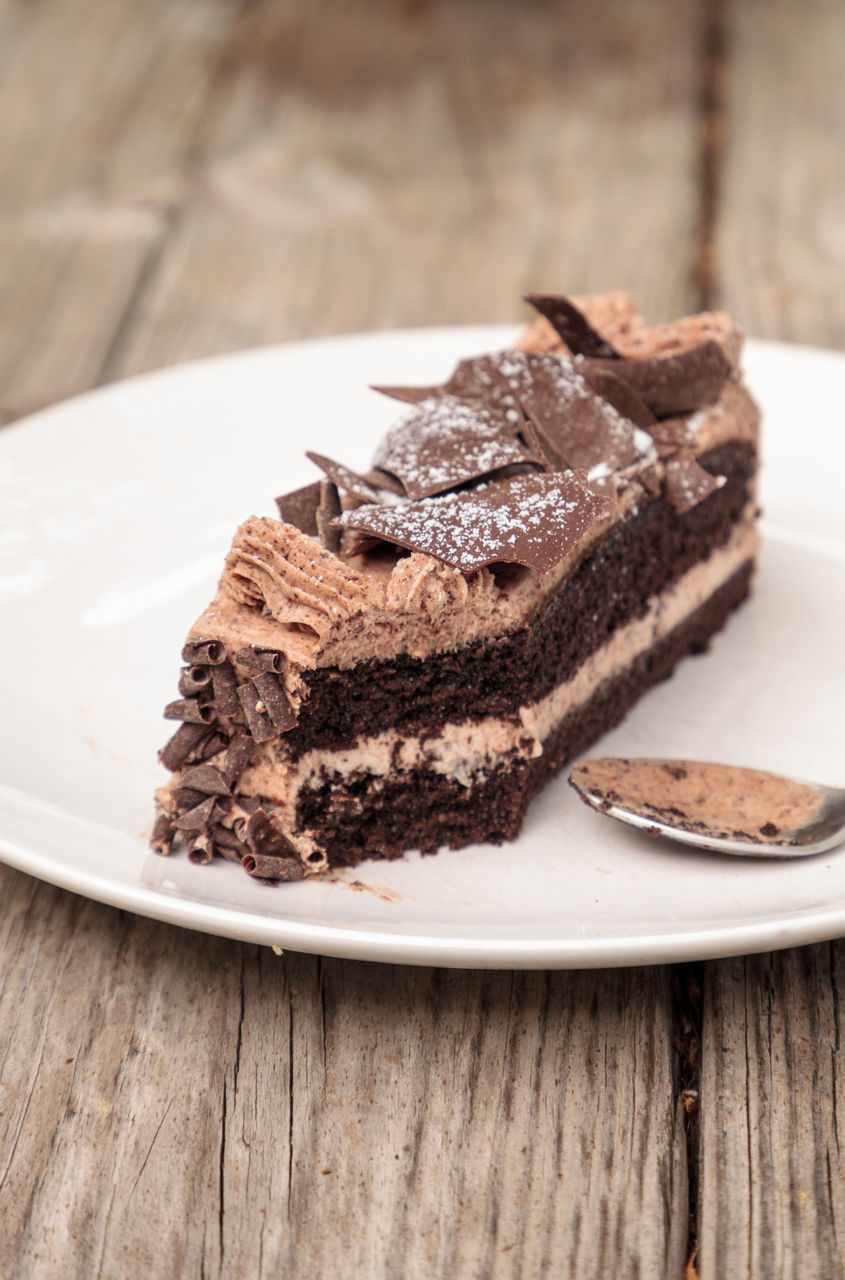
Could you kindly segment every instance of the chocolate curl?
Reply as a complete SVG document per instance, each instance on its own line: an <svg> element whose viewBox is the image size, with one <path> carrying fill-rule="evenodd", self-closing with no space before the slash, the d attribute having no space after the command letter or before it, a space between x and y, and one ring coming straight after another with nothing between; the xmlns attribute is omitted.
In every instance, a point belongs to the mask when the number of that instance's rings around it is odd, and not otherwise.
<svg viewBox="0 0 845 1280"><path fill-rule="evenodd" d="M171 793L172 802L180 814L194 808L205 801L208 793L191 787L176 787Z"/></svg>
<svg viewBox="0 0 845 1280"><path fill-rule="evenodd" d="M191 862L198 865L206 865L212 861L213 855L213 846L208 833L202 832L188 841L188 857Z"/></svg>
<svg viewBox="0 0 845 1280"><path fill-rule="evenodd" d="M294 526L306 535L316 537L318 533L316 514L320 499L320 481L316 482L275 498L281 521Z"/></svg>
<svg viewBox="0 0 845 1280"><path fill-rule="evenodd" d="M271 671L281 675L286 663L285 655L280 651L260 646L249 646L239 650L236 655L236 661L241 665L260 671Z"/></svg>
<svg viewBox="0 0 845 1280"><path fill-rule="evenodd" d="M211 703L202 703L196 698L186 698L171 702L164 709L164 718L169 719L180 720L187 723L209 725L215 718L215 709Z"/></svg>
<svg viewBox="0 0 845 1280"><path fill-rule="evenodd" d="M200 763L216 755L228 746L228 738L215 730L210 733L198 744L193 753L194 762Z"/></svg>
<svg viewBox="0 0 845 1280"><path fill-rule="evenodd" d="M594 329L582 312L563 296L530 294L523 298L540 313L552 326L573 354L612 359L618 358L620 354L614 346Z"/></svg>
<svg viewBox="0 0 845 1280"><path fill-rule="evenodd" d="M253 856L270 856L278 858L298 858L297 850L290 840L275 824L263 808L258 808L249 818L246 823L243 836Z"/></svg>
<svg viewBox="0 0 845 1280"><path fill-rule="evenodd" d="M197 832L207 830L215 815L219 800L214 796L210 796L201 803L176 819L173 825L179 830L185 832Z"/></svg>
<svg viewBox="0 0 845 1280"><path fill-rule="evenodd" d="M278 676L271 672L264 672L254 679L253 683L258 692L273 725L277 733L285 733L297 724L297 715Z"/></svg>
<svg viewBox="0 0 845 1280"><path fill-rule="evenodd" d="M290 881L301 880L305 874L304 868L298 860L269 855L259 855L248 853L242 859L242 866L245 872L253 878L271 881Z"/></svg>
<svg viewBox="0 0 845 1280"><path fill-rule="evenodd" d="M212 826L209 830L213 848L217 852L226 860L241 863L243 857L250 852L247 846L242 843L233 832L219 823Z"/></svg>
<svg viewBox="0 0 845 1280"><path fill-rule="evenodd" d="M191 788L206 795L231 796L231 791L222 773L212 766L207 764L201 764L186 770L182 778L182 782L185 787Z"/></svg>
<svg viewBox="0 0 845 1280"><path fill-rule="evenodd" d="M323 480L320 487L320 502L317 510L316 519L320 540L325 548L334 554L338 553L341 543L341 537L339 529L331 527L331 521L340 514L341 507L338 489L335 483L330 480Z"/></svg>
<svg viewBox="0 0 845 1280"><path fill-rule="evenodd" d="M218 713L229 716L234 715L239 709L239 702L237 694L237 682L234 670L230 662L226 661L211 668L211 679L215 706Z"/></svg>
<svg viewBox="0 0 845 1280"><path fill-rule="evenodd" d="M234 783L249 763L255 746L255 740L248 734L237 734L231 741L226 751L222 768L223 777L230 786Z"/></svg>
<svg viewBox="0 0 845 1280"><path fill-rule="evenodd" d="M371 389L390 398L413 404L418 403L442 391L442 386L408 387L384 385L378 385L372 384Z"/></svg>
<svg viewBox="0 0 845 1280"><path fill-rule="evenodd" d="M194 639L186 642L182 650L181 657L184 662L191 665L216 665L224 661L226 657L225 647L221 641L217 640Z"/></svg>
<svg viewBox="0 0 845 1280"><path fill-rule="evenodd" d="M187 760L201 740L206 736L207 730L204 724L188 723L183 723L161 750L158 757L161 763L172 772L179 767Z"/></svg>
<svg viewBox="0 0 845 1280"><path fill-rule="evenodd" d="M192 666L182 669L178 684L178 691L186 698L193 697L206 690L211 680L211 669L204 666Z"/></svg>
<svg viewBox="0 0 845 1280"><path fill-rule="evenodd" d="M162 856L166 856L171 853L175 834L174 827L171 819L164 813L159 813L155 821L150 841L152 851Z"/></svg>
<svg viewBox="0 0 845 1280"><path fill-rule="evenodd" d="M267 713L265 705L254 683L250 682L238 687L238 696L245 715L250 732L255 742L260 743L267 741L277 736L277 731L270 717Z"/></svg>

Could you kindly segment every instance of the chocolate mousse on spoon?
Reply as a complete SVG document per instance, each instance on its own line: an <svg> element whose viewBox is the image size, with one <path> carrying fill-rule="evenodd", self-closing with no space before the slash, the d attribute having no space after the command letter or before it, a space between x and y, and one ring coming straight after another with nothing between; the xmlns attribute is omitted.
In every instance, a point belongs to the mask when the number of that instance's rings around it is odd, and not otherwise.
<svg viewBox="0 0 845 1280"><path fill-rule="evenodd" d="M568 780L585 803L608 816L636 827L653 836L662 836L691 845L730 854L763 857L797 857L820 853L845 841L845 790L802 781L754 769L714 763L657 759L598 758L585 760L574 768Z"/></svg>

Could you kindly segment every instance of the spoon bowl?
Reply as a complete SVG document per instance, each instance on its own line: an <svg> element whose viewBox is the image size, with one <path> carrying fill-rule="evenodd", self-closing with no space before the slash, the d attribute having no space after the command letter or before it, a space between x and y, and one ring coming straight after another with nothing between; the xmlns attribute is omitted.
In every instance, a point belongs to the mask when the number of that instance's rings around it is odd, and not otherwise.
<svg viewBox="0 0 845 1280"><path fill-rule="evenodd" d="M693 846L741 856L794 858L822 853L845 841L845 790L745 767L692 761L657 759L596 758L583 761L570 773L569 782L587 805L606 815L633 826L652 836L661 836Z"/></svg>

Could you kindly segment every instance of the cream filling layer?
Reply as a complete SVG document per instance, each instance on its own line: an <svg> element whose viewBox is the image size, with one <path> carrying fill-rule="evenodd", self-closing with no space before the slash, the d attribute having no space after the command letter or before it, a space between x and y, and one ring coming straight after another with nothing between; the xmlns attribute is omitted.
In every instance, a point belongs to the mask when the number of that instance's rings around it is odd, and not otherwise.
<svg viewBox="0 0 845 1280"><path fill-rule="evenodd" d="M665 591L652 598L645 614L617 630L607 643L588 657L573 677L536 702L527 703L514 716L489 716L480 720L446 723L435 736L409 735L396 728L363 738L346 750L311 750L286 768L266 748L240 779L239 790L244 794L263 795L280 810L278 817L293 827L297 794L303 787L318 786L328 779L343 779L360 771L384 780L398 772L421 769L438 773L469 787L504 758L535 758L542 754L544 742L570 712L588 701L603 682L619 675L693 613L744 564L755 556L759 535L752 524L737 525L729 540Z"/></svg>

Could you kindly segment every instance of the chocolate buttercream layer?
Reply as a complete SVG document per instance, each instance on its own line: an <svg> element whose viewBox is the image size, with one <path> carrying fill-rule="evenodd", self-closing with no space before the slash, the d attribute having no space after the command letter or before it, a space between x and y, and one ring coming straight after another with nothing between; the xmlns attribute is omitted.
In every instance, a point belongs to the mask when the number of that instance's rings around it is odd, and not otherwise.
<svg viewBox="0 0 845 1280"><path fill-rule="evenodd" d="M708 473L727 476L726 482L701 503L680 517L667 498L654 498L631 519L616 527L551 599L542 602L534 614L506 634L474 640L455 650L430 654L425 660L404 654L385 660L364 660L352 668L322 667L302 673L307 692L299 710L298 723L285 735L284 750L294 758L318 747L337 747L353 741L359 734L396 726L413 730L455 719L469 707L479 715L511 712L527 696L537 699L566 678L620 626L645 611L650 600L728 539L747 506L755 464L753 451L743 443L714 450L703 459Z"/></svg>
<svg viewBox="0 0 845 1280"><path fill-rule="evenodd" d="M347 776L334 775L299 792L295 824L326 849L330 866L354 865L366 858L397 858L409 847L432 853L443 844L455 849L476 842L502 843L518 836L530 800L569 762L625 717L628 711L650 687L667 677L686 654L704 651L712 637L748 595L753 566L746 562L695 611L656 644L637 656L626 669L603 682L586 702L569 711L546 737L541 754L529 759L514 752L469 784L434 770L397 771L386 779L363 771Z"/></svg>

